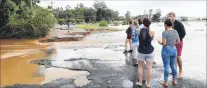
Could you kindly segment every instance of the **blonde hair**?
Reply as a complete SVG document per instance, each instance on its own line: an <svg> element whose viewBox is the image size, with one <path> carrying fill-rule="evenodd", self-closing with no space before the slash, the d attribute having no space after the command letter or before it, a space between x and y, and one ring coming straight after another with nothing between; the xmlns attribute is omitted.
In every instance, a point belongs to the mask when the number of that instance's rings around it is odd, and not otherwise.
<svg viewBox="0 0 207 88"><path fill-rule="evenodd" d="M139 22L136 20L134 20L134 25L139 28Z"/></svg>
<svg viewBox="0 0 207 88"><path fill-rule="evenodd" d="M167 15L173 15L175 18L175 13L173 12L171 12Z"/></svg>

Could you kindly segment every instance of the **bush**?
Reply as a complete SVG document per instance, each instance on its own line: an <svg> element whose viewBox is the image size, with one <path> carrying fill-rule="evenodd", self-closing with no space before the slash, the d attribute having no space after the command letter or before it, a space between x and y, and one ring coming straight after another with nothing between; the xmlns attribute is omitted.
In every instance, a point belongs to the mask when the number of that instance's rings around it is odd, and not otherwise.
<svg viewBox="0 0 207 88"><path fill-rule="evenodd" d="M66 24L66 19L58 19L58 24L62 25L65 24Z"/></svg>
<svg viewBox="0 0 207 88"><path fill-rule="evenodd" d="M46 9L43 9L41 8L36 10L36 14L34 16L30 21L30 24L28 25L31 25L33 29L35 37L45 36L55 24L56 23L56 19L54 15L53 16L52 12Z"/></svg>
<svg viewBox="0 0 207 88"><path fill-rule="evenodd" d="M127 21L123 21L122 25L128 25L128 22Z"/></svg>
<svg viewBox="0 0 207 88"><path fill-rule="evenodd" d="M23 12L21 15L16 14L9 17L10 20L8 28L4 29L3 34L1 31L1 35L0 37L5 38L36 38L45 36L55 24L56 23L56 19L53 14L49 10L41 8L36 8L33 10Z"/></svg>
<svg viewBox="0 0 207 88"><path fill-rule="evenodd" d="M116 26L119 26L121 24L117 21L113 23L115 27Z"/></svg>
<svg viewBox="0 0 207 88"><path fill-rule="evenodd" d="M108 25L109 24L105 21L101 21L100 23L99 21L99 26L103 27L107 27Z"/></svg>

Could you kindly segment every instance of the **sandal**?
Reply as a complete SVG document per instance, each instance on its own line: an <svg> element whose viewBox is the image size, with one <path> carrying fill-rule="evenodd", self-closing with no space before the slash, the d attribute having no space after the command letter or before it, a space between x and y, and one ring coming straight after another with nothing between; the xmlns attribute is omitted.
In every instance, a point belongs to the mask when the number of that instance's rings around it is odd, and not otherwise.
<svg viewBox="0 0 207 88"><path fill-rule="evenodd" d="M172 84L175 85L177 84L177 82L173 82L172 80Z"/></svg>
<svg viewBox="0 0 207 88"><path fill-rule="evenodd" d="M164 88L168 88L168 85L163 84L165 83L160 83Z"/></svg>
<svg viewBox="0 0 207 88"><path fill-rule="evenodd" d="M145 82L146 88L151 88L151 86L147 86L147 82L146 84Z"/></svg>
<svg viewBox="0 0 207 88"><path fill-rule="evenodd" d="M135 83L137 86L142 87L142 85L139 85L138 81L137 83Z"/></svg>

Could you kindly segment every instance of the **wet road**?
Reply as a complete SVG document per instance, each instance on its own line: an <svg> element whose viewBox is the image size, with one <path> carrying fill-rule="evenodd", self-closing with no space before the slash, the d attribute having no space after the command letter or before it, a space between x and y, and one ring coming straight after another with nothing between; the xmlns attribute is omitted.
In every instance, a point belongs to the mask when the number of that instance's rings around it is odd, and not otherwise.
<svg viewBox="0 0 207 88"><path fill-rule="evenodd" d="M30 64L40 65L40 68L33 77L38 77L42 76L44 77L43 81L39 84L30 85L22 84L17 84L10 86L5 87L8 88L81 88L123 88L128 86L132 88L138 88L135 84L137 81L137 67L131 65L136 62L131 58L131 54L123 54L124 47L125 31L118 31L120 32L105 33L97 34L93 34L84 40L98 41L102 43L86 44L79 44L78 46L72 45L65 45L54 49L55 54L48 57L44 59L30 61ZM206 88L206 29L206 25L203 26L199 23L189 23L191 26L186 25L187 35L184 41L183 60L184 67L184 71L183 78L178 80L178 85L174 86L173 87L169 79L169 88ZM161 46L157 42L157 40L161 39L161 34L163 26L159 26L156 24L152 24L152 30L154 30L156 34L153 44L155 48L155 60L158 64L153 65L153 78L151 82L152 88L163 88L160 84L163 80L163 67L160 55L161 51ZM198 30L198 25L201 25ZM145 82L143 79L143 83ZM141 87L145 88L145 86Z"/></svg>

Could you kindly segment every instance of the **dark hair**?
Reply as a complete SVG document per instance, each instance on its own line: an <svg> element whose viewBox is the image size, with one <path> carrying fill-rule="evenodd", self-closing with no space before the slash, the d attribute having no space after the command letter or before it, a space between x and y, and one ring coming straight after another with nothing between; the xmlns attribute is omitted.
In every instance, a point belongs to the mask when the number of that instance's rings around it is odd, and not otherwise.
<svg viewBox="0 0 207 88"><path fill-rule="evenodd" d="M151 23L149 19L148 18L144 18L143 21L143 25L148 28L149 28L149 27Z"/></svg>
<svg viewBox="0 0 207 88"><path fill-rule="evenodd" d="M140 18L138 19L139 25L143 24L142 20Z"/></svg>
<svg viewBox="0 0 207 88"><path fill-rule="evenodd" d="M170 19L166 19L164 22L164 24L168 26L169 27L173 26L172 25L172 23Z"/></svg>
<svg viewBox="0 0 207 88"><path fill-rule="evenodd" d="M133 23L131 19L129 22L129 24L132 24Z"/></svg>

